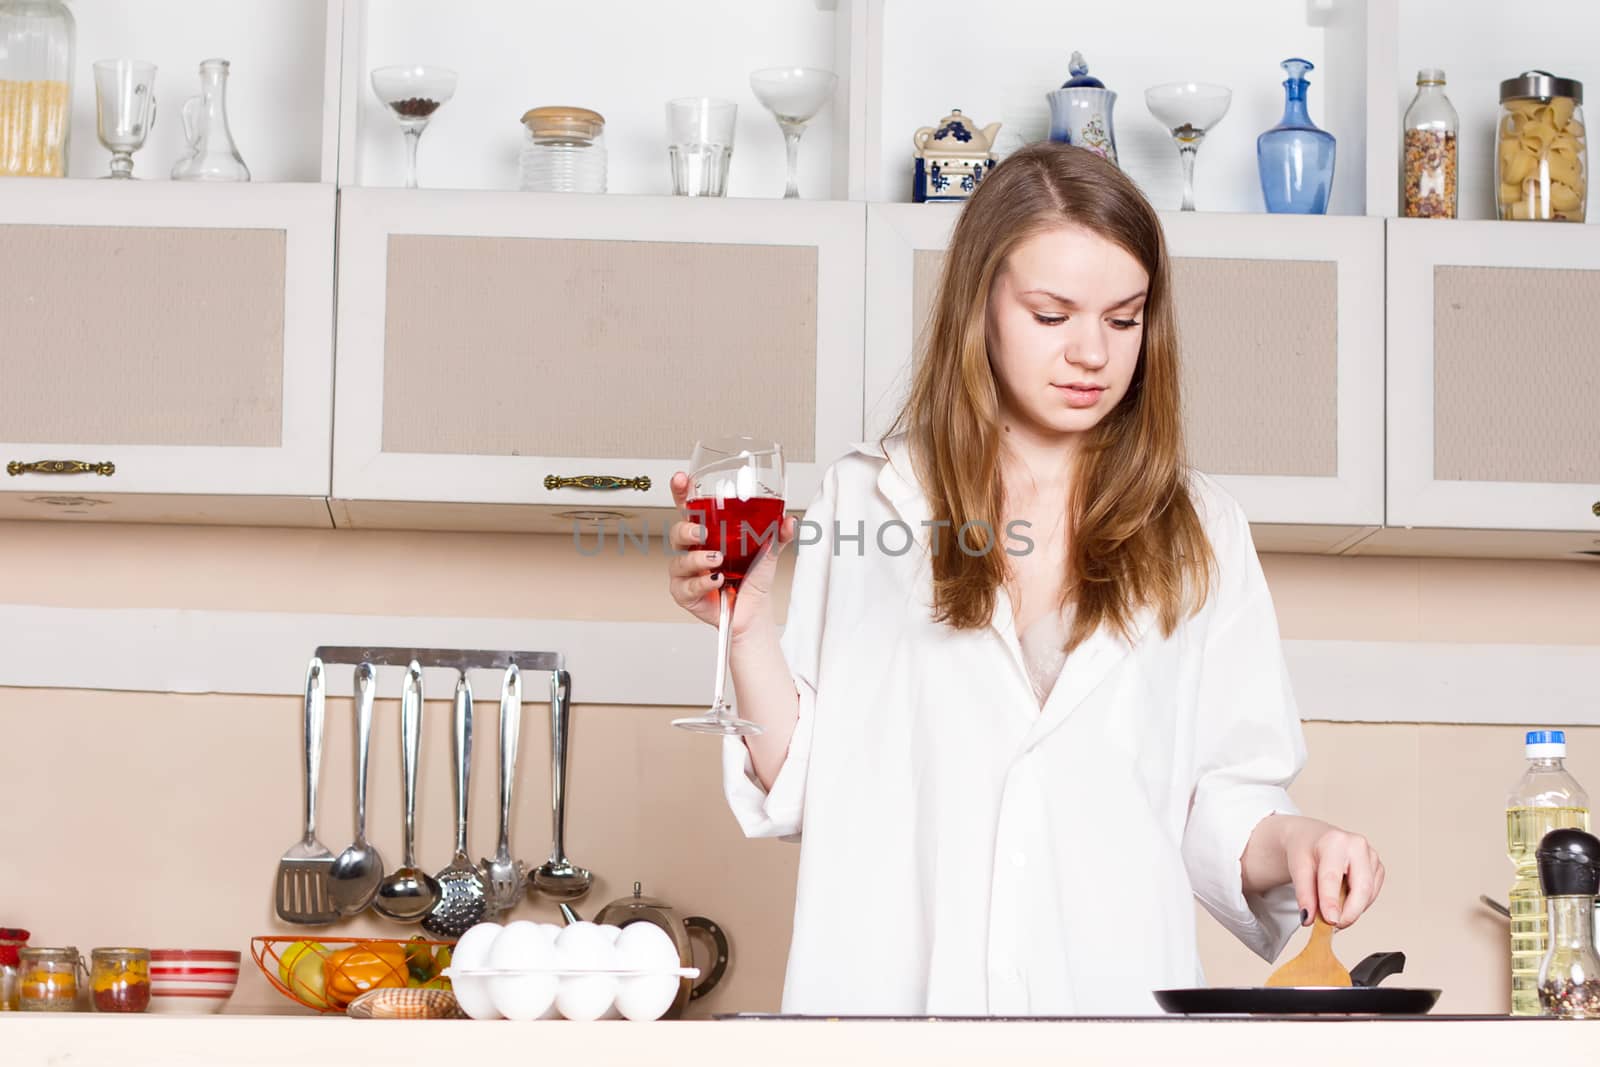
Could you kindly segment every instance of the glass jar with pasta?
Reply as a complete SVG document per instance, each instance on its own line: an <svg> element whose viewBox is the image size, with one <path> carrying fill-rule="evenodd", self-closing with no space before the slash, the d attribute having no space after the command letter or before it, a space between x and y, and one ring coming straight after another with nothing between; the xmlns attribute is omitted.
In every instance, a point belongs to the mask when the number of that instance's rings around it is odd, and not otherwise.
<svg viewBox="0 0 1600 1067"><path fill-rule="evenodd" d="M62 0L0 0L0 176L65 177L74 66L75 21Z"/></svg>
<svg viewBox="0 0 1600 1067"><path fill-rule="evenodd" d="M1585 221L1587 189L1586 138L1582 112L1582 83L1541 71L1529 71L1501 83L1495 166L1498 218L1520 220Z"/></svg>

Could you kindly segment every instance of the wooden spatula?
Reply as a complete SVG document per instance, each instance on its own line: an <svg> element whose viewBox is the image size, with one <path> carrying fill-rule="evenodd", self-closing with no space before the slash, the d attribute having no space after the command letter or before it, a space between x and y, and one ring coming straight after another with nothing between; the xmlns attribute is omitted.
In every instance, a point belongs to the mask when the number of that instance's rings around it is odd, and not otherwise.
<svg viewBox="0 0 1600 1067"><path fill-rule="evenodd" d="M1333 927L1322 918L1319 908L1308 944L1301 953L1274 971L1265 981L1267 987L1351 987L1353 983L1349 972L1335 957L1332 949ZM1346 892L1345 886L1340 886L1341 908Z"/></svg>

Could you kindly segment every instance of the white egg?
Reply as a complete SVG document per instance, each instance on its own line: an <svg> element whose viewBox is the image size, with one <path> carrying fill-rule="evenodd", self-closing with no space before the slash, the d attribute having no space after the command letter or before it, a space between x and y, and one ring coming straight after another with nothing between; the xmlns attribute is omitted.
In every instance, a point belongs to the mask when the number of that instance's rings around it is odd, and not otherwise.
<svg viewBox="0 0 1600 1067"><path fill-rule="evenodd" d="M556 1006L564 1018L574 1021L592 1021L600 1019L613 1004L618 982L612 975L572 975L561 978L559 990L556 995Z"/></svg>
<svg viewBox="0 0 1600 1067"><path fill-rule="evenodd" d="M528 921L519 921L508 925L496 940L489 954L487 966L496 969L552 972L497 976L489 979L489 995L496 1009L508 1019L523 1021L537 1019L550 1007L556 995L559 983L555 973L556 953L536 924Z"/></svg>
<svg viewBox="0 0 1600 1067"><path fill-rule="evenodd" d="M501 1017L488 992L488 979L481 977L463 977L453 972L461 970L472 970L487 966L487 958L494 942L504 930L498 923L484 922L474 926L464 933L454 947L451 957L451 986L458 1003L464 1012L473 1019L496 1019Z"/></svg>
<svg viewBox="0 0 1600 1067"><path fill-rule="evenodd" d="M623 930L617 944L618 967L625 970L671 972L681 965L677 949L669 935L656 924L641 921L633 923ZM624 1017L633 1021L653 1021L665 1014L677 998L683 980L672 972L621 978L616 997L617 1008Z"/></svg>
<svg viewBox="0 0 1600 1067"><path fill-rule="evenodd" d="M561 925L546 923L537 924L539 930L549 943L550 945L554 946L562 928Z"/></svg>
<svg viewBox="0 0 1600 1067"><path fill-rule="evenodd" d="M556 1006L565 1018L576 1021L590 1021L600 1019L613 1004L616 988L616 978L609 974L585 973L615 969L616 955L611 936L602 926L588 922L577 922L563 929L557 939L555 949L557 960L563 974L556 997Z"/></svg>
<svg viewBox="0 0 1600 1067"><path fill-rule="evenodd" d="M612 944L616 944L622 931L622 927L606 924L601 924L600 929L605 932Z"/></svg>

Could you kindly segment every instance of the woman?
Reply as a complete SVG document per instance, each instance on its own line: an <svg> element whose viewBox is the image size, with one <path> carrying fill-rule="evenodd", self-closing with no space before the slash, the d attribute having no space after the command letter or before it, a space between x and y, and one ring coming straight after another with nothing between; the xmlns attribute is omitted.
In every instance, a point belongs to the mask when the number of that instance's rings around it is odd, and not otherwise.
<svg viewBox="0 0 1600 1067"><path fill-rule="evenodd" d="M1366 840L1297 813L1286 792L1305 756L1270 597L1242 510L1215 482L1182 466L1178 352L1167 256L1157 215L1125 174L1088 151L1042 143L1018 151L990 174L964 209L949 249L927 343L894 433L835 462L808 513L781 638L769 602L777 552L769 550L744 582L733 619L732 668L739 714L764 726L762 735L726 742L727 798L747 835L800 837L801 855L783 1010L802 1013L1075 1014L1156 1012L1151 990L1201 984L1192 898L1268 961L1315 912L1340 928L1356 921L1381 889L1385 870ZM672 596L698 618L715 625L720 556L698 549L703 532L686 521L673 527ZM687 482L680 473L672 486L681 509ZM777 543L796 539L790 518Z"/></svg>

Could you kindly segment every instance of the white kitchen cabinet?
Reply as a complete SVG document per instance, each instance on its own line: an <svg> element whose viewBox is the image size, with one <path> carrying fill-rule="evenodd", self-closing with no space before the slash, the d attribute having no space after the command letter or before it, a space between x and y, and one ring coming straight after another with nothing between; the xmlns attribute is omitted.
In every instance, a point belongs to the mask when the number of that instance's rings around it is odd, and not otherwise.
<svg viewBox="0 0 1600 1067"><path fill-rule="evenodd" d="M1600 245L1589 225L1399 220L1388 222L1388 525L1363 551L1411 550L1469 554L1562 555L1600 548L1600 298Z"/></svg>
<svg viewBox="0 0 1600 1067"><path fill-rule="evenodd" d="M185 183L10 179L0 182L0 374L0 454L8 471L0 482L0 518L68 519L329 526L334 188L317 184L201 185Z"/></svg>
<svg viewBox="0 0 1600 1067"><path fill-rule="evenodd" d="M1264 549L1337 552L1383 523L1383 223L1375 219L1168 213L1161 216L1173 259L1173 283L1179 312L1187 438L1192 463L1217 478L1244 505ZM952 205L873 205L868 206L868 317L866 426L869 437L885 431L904 395L910 363L937 287L942 255L960 209Z"/></svg>
<svg viewBox="0 0 1600 1067"><path fill-rule="evenodd" d="M836 202L347 189L341 199L333 511L340 526L565 530L576 516L622 519L672 508L668 478L684 467L696 438L742 432L779 440L787 451L790 505L803 508L820 484L820 472L861 435L864 207ZM596 478L588 487L560 480Z"/></svg>

